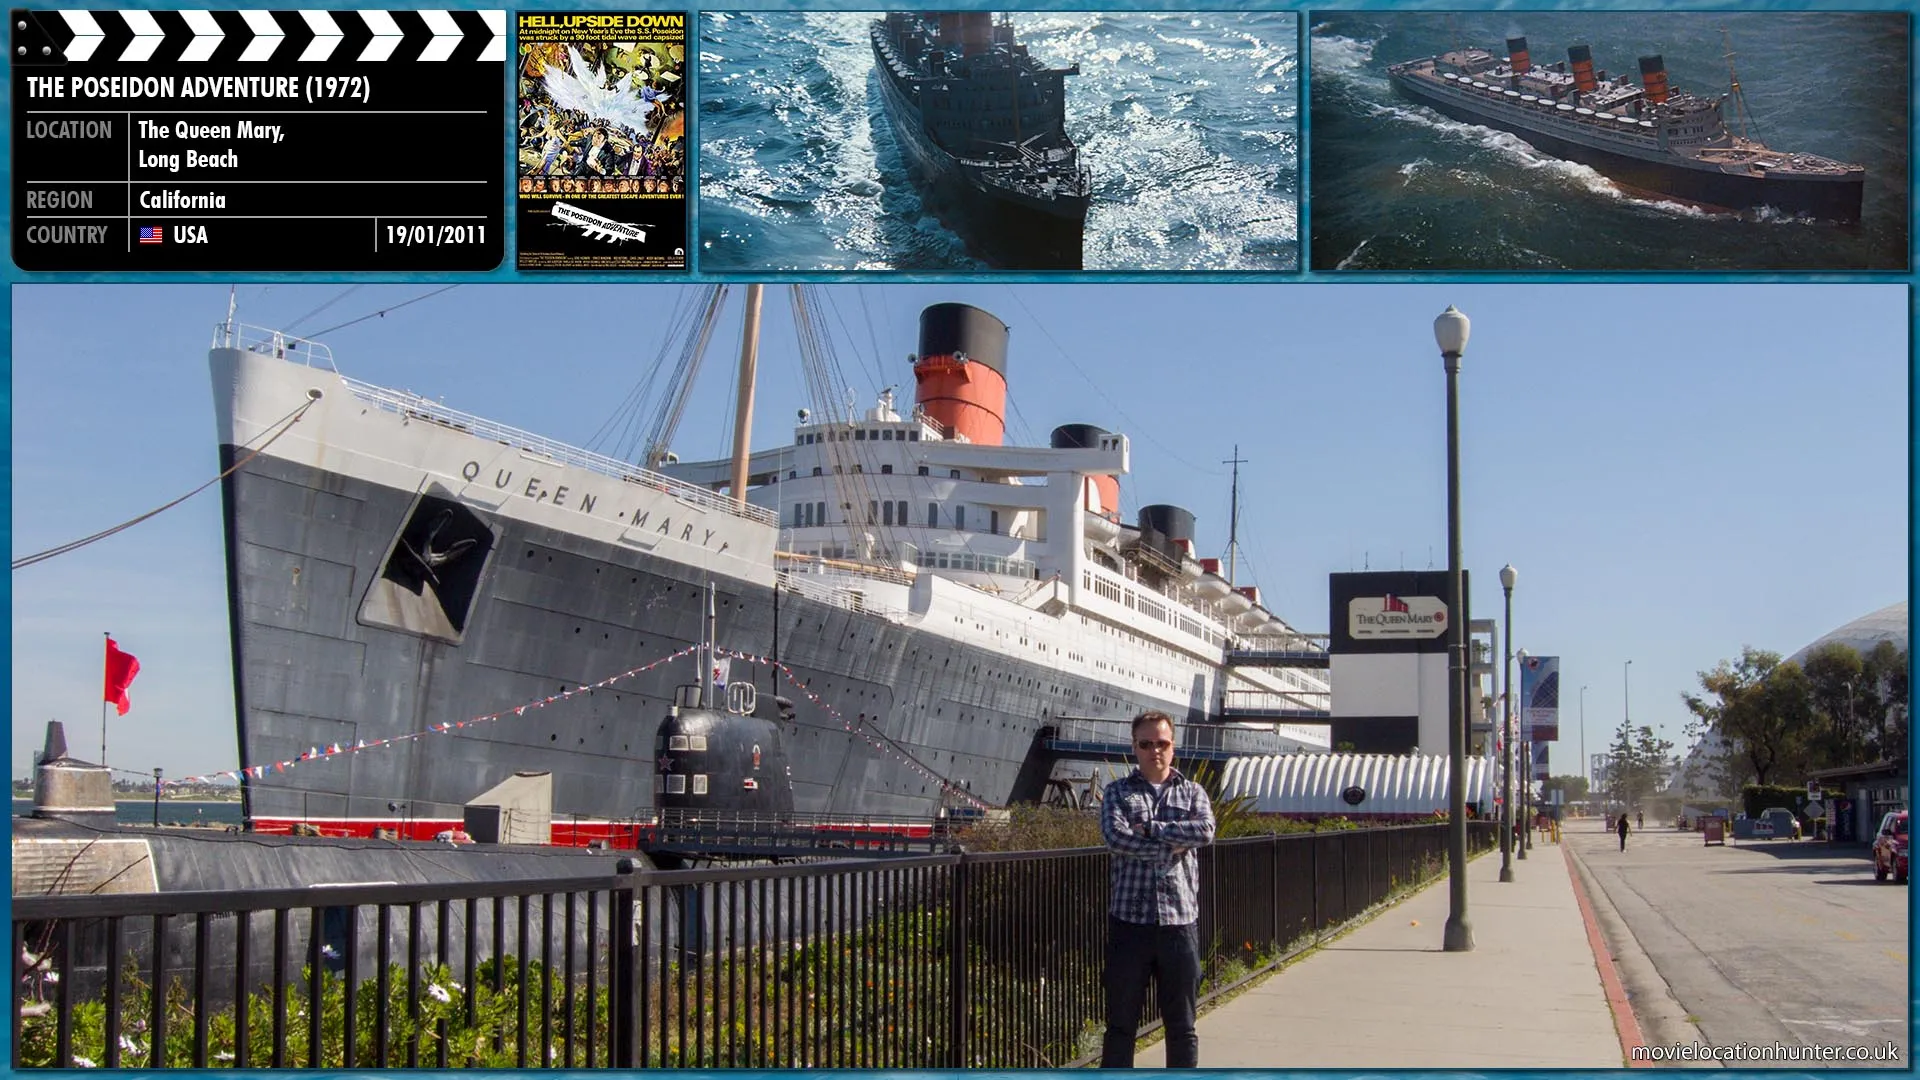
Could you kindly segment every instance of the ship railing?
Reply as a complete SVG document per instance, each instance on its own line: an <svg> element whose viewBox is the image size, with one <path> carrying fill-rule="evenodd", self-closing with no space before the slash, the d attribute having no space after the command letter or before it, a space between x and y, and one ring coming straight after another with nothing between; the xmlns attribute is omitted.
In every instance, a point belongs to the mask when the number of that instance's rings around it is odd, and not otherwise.
<svg viewBox="0 0 1920 1080"><path fill-rule="evenodd" d="M220 323L215 326L212 348L232 348L272 356L311 367L321 367L337 373L330 349L322 344L286 334L278 330L244 324Z"/></svg>
<svg viewBox="0 0 1920 1080"><path fill-rule="evenodd" d="M906 585L912 585L915 574L892 566L841 559L788 551L778 551L775 556L789 565L789 573L843 573Z"/></svg>
<svg viewBox="0 0 1920 1080"><path fill-rule="evenodd" d="M1227 712L1252 713L1280 712L1303 709L1323 710L1327 708L1331 691L1327 689L1291 689L1286 691L1254 690L1228 690L1223 693L1222 705Z"/></svg>
<svg viewBox="0 0 1920 1080"><path fill-rule="evenodd" d="M804 573L782 570L776 573L776 586L817 601L847 610L876 615L891 621L903 621L910 614L903 609L870 603L866 593L859 589L825 583Z"/></svg>
<svg viewBox="0 0 1920 1080"><path fill-rule="evenodd" d="M434 423L461 432L536 454L556 464L579 468L629 483L655 488L691 505L771 526L778 526L777 511L749 503L742 504L725 495L626 462L572 446L481 417L455 410L414 393L393 390L343 376L342 381L356 398L381 410Z"/></svg>
<svg viewBox="0 0 1920 1080"><path fill-rule="evenodd" d="M1087 1065L1099 1055L1083 1036L1106 1015L1102 971L1111 867L1104 847L1038 851L945 851L933 855L658 870L633 859L607 859L605 872L575 877L13 898L12 1067L21 1068L589 1068L1027 1068ZM1443 871L1449 829L1429 823L1227 839L1199 849L1199 941L1205 945L1203 1004L1300 955ZM1004 832L984 827L955 833L966 845L1004 845ZM1469 822L1469 852L1493 846L1491 823ZM1007 986L1045 986L1045 993L1007 993ZM1160 1020L1151 1001L1142 1025Z"/></svg>

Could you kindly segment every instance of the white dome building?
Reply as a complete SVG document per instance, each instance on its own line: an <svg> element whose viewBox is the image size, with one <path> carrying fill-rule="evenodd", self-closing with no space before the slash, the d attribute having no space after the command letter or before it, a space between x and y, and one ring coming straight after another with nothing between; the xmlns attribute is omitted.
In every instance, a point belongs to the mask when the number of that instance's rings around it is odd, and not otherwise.
<svg viewBox="0 0 1920 1080"><path fill-rule="evenodd" d="M1864 656L1882 641L1892 642L1899 650L1909 650L1909 603L1903 600L1853 620L1808 643L1782 661L1801 664L1820 647L1829 643L1846 644ZM1710 794L1706 777L1707 761L1723 752L1723 743L1718 734L1711 732L1688 752L1670 778L1670 783L1683 786L1680 793L1686 796L1704 797Z"/></svg>
<svg viewBox="0 0 1920 1080"><path fill-rule="evenodd" d="M1851 647L1864 656L1882 641L1890 641L1899 649L1905 651L1909 646L1909 619L1908 602L1903 600L1856 619L1815 640L1787 658L1791 662L1803 664L1808 656L1825 644L1837 642Z"/></svg>

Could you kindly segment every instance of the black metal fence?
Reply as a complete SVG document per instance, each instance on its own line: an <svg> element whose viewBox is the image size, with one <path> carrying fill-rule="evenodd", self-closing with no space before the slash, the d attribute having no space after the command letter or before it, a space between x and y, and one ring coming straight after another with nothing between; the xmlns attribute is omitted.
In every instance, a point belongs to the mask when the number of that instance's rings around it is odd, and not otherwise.
<svg viewBox="0 0 1920 1080"><path fill-rule="evenodd" d="M14 1066L197 1067L1047 1067L1085 1062L1098 1053L1109 856L1092 849L622 873L609 878L202 893L14 898ZM1222 841L1202 851L1201 941L1208 954L1203 1000L1279 963L1393 894L1445 869L1445 826L1409 826ZM1479 824L1469 832L1474 851L1490 848L1495 833Z"/></svg>

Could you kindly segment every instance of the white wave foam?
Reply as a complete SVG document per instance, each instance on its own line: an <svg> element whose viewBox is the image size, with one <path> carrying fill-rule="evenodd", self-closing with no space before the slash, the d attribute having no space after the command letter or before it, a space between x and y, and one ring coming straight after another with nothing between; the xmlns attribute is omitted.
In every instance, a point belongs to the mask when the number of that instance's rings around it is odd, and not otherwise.
<svg viewBox="0 0 1920 1080"><path fill-rule="evenodd" d="M1315 33L1310 42L1313 69L1316 74L1347 75L1361 72L1372 62L1373 52L1377 42L1354 39L1336 35L1321 36Z"/></svg>
<svg viewBox="0 0 1920 1080"><path fill-rule="evenodd" d="M1355 264L1357 259L1370 243L1373 237L1369 237L1364 239L1351 251L1337 263L1335 270L1346 270L1352 268Z"/></svg>

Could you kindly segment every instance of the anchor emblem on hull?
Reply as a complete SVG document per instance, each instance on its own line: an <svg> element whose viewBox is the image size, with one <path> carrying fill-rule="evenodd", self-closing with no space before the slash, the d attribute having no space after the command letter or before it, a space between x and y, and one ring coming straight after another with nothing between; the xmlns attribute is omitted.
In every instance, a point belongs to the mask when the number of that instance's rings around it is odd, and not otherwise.
<svg viewBox="0 0 1920 1080"><path fill-rule="evenodd" d="M437 590L441 583L439 571L468 553L478 542L472 538L459 539L443 547L438 546L439 535L454 517L451 510L443 510L429 523L417 549L409 537L402 536L401 548L413 563L412 567L425 583L432 584Z"/></svg>

